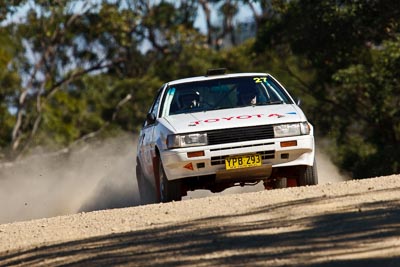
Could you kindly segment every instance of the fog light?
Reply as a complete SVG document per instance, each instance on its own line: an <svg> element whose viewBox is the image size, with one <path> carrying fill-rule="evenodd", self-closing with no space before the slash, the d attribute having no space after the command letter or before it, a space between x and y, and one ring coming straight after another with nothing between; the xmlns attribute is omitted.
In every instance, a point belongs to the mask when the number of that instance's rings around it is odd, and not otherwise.
<svg viewBox="0 0 400 267"><path fill-rule="evenodd" d="M197 163L196 165L198 169L203 168L205 167L205 163L203 162L201 163Z"/></svg>

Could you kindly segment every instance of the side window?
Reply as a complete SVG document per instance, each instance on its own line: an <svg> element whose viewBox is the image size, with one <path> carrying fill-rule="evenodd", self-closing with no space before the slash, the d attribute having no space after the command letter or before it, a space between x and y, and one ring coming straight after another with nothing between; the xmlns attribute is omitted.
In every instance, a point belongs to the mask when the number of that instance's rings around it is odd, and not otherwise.
<svg viewBox="0 0 400 267"><path fill-rule="evenodd" d="M160 104L161 100L161 96L163 91L164 86L162 86L158 91L154 101L148 113L149 114L153 114L155 117L156 119L158 116L158 111ZM144 123L144 126L146 126L150 125L148 118L147 117Z"/></svg>

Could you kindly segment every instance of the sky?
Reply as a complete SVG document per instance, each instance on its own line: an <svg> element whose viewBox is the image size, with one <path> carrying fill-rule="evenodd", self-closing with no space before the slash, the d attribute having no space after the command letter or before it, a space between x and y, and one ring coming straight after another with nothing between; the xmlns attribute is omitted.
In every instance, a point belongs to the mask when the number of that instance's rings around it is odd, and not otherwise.
<svg viewBox="0 0 400 267"><path fill-rule="evenodd" d="M237 16L236 15L235 23L240 22L253 21L253 15L249 7L245 5L241 5L239 8L239 12ZM205 19L205 15L202 9L200 7L199 10L197 14L197 18L195 23L195 27L199 28L202 33L205 33L206 31ZM218 10L213 9L215 10L212 10L212 22L214 23L217 21L218 17Z"/></svg>
<svg viewBox="0 0 400 267"><path fill-rule="evenodd" d="M12 15L8 15L6 20L1 24L7 24L11 22L16 23L21 22L26 14L26 13L31 7L35 5L35 0L29 0L26 4L19 8L17 12ZM86 1L79 0L71 1L71 9L75 9L77 12L80 11L82 12L85 7L83 6L89 7L94 5L100 1L98 0L84 0ZM240 5L239 9L239 13L237 17L235 22L239 22L250 21L252 20L252 14L250 9L245 5ZM197 14L197 18L195 22L195 26L202 32L206 32L205 17L203 10L199 7L198 13ZM215 9L211 10L212 14L212 22L216 23L218 19L218 10ZM110 0L114 3L115 1Z"/></svg>

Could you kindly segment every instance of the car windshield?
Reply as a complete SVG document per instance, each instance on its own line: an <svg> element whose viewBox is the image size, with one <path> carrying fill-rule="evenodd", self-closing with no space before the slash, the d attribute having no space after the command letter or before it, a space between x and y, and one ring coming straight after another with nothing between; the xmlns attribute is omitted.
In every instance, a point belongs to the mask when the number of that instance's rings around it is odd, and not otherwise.
<svg viewBox="0 0 400 267"><path fill-rule="evenodd" d="M279 104L292 104L292 102L287 94L275 80L270 76L247 76L243 77L226 78L177 84L168 87L163 101L162 116L186 113L200 112L212 110L234 108L247 106Z"/></svg>

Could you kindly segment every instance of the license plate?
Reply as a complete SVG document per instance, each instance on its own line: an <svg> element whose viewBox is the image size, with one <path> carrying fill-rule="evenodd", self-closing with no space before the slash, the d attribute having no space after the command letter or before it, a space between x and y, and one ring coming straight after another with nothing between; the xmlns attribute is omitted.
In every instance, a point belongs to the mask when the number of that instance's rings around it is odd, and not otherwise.
<svg viewBox="0 0 400 267"><path fill-rule="evenodd" d="M225 160L225 165L227 170L243 168L247 168L251 167L260 166L262 165L261 155L257 154L253 154L251 155L246 155L227 157Z"/></svg>

